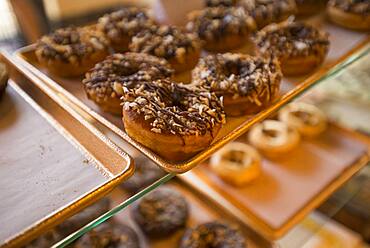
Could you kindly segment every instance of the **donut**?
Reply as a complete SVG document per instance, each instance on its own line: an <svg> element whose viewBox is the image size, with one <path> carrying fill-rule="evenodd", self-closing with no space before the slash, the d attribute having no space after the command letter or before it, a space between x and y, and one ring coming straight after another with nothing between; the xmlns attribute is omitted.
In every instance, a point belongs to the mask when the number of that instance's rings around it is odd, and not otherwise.
<svg viewBox="0 0 370 248"><path fill-rule="evenodd" d="M96 218L110 210L110 201L108 198L104 198L71 217L60 224L60 225L56 226L55 230L64 237L69 235L74 232L78 230Z"/></svg>
<svg viewBox="0 0 370 248"><path fill-rule="evenodd" d="M189 21L186 25L187 29L198 34L199 38L203 41L205 50L213 52L221 52L240 47L248 42L249 34L255 30L255 22L249 15L248 16L242 7L220 7L208 8L190 13L189 17Z"/></svg>
<svg viewBox="0 0 370 248"><path fill-rule="evenodd" d="M297 15L303 17L305 17L317 14L322 10L325 6L326 1L322 0L296 0L297 10L298 10Z"/></svg>
<svg viewBox="0 0 370 248"><path fill-rule="evenodd" d="M135 193L150 185L165 175L165 172L155 164L151 161L143 156L138 156L140 157L135 158L135 173L126 181L122 184L121 183L121 187L125 190L129 191L131 193Z"/></svg>
<svg viewBox="0 0 370 248"><path fill-rule="evenodd" d="M155 25L155 20L151 17L146 9L135 7L126 7L114 12L107 14L100 18L99 18L97 26L99 30L103 32L109 40L112 47L116 52L124 52L128 50L128 47L132 37L142 30L146 30L150 28Z"/></svg>
<svg viewBox="0 0 370 248"><path fill-rule="evenodd" d="M7 84L8 78L8 74L6 68L6 66L2 63L0 63L0 101L3 95L4 95Z"/></svg>
<svg viewBox="0 0 370 248"><path fill-rule="evenodd" d="M104 36L104 34L92 27L77 28L73 27L58 29L52 33L44 36L37 42L35 53L39 63L51 73L63 77L73 77L82 75L91 68L98 62L102 60L109 54L108 49L109 42Z"/></svg>
<svg viewBox="0 0 370 248"><path fill-rule="evenodd" d="M313 105L302 102L294 102L287 105L281 110L279 112L278 116L279 120L285 123L289 126L296 129L302 136L309 137L315 137L322 133L326 129L327 125L327 119L324 113L318 108Z"/></svg>
<svg viewBox="0 0 370 248"><path fill-rule="evenodd" d="M98 248L102 247L117 248L140 248L140 245L138 237L134 230L128 226L121 224L113 222L104 222L87 233L75 242L74 248L89 248L94 247Z"/></svg>
<svg viewBox="0 0 370 248"><path fill-rule="evenodd" d="M234 6L237 2L237 0L203 0L205 1L205 5L208 7L217 7L222 6L229 7Z"/></svg>
<svg viewBox="0 0 370 248"><path fill-rule="evenodd" d="M158 238L165 237L184 227L189 214L188 205L184 197L178 192L172 189L164 187L162 187L150 193L142 198L137 202L132 205L131 214L134 220L145 234L149 236Z"/></svg>
<svg viewBox="0 0 370 248"><path fill-rule="evenodd" d="M278 61L272 58L256 57L244 54L237 54L228 53L224 54L209 55L201 59L192 73L192 84L208 89L213 92L218 96L222 96L224 101L224 106L226 114L232 116L236 116L254 114L263 109L276 99L279 94L280 83L282 78L282 75Z"/></svg>
<svg viewBox="0 0 370 248"><path fill-rule="evenodd" d="M296 14L297 10L295 0L240 0L239 5L243 7L247 13L249 13L254 19L259 30L260 29L269 24L273 23L280 22L286 19L290 16Z"/></svg>
<svg viewBox="0 0 370 248"><path fill-rule="evenodd" d="M252 147L246 144L239 142L232 142L224 147L219 151L212 156L210 161L211 167L216 174L220 176L220 178L229 183L236 186L242 186L248 183L256 178L260 175L261 171L261 158L258 152Z"/></svg>
<svg viewBox="0 0 370 248"><path fill-rule="evenodd" d="M300 138L298 131L295 129L290 127L285 123L279 121L273 120L266 120L252 127L248 134L249 143L262 152L266 156L271 157L275 157L282 154L285 154L291 151L299 144Z"/></svg>
<svg viewBox="0 0 370 248"><path fill-rule="evenodd" d="M346 28L362 31L370 30L370 0L329 0L327 7L327 14L330 20L334 23Z"/></svg>
<svg viewBox="0 0 370 248"><path fill-rule="evenodd" d="M133 37L128 49L133 52L145 53L166 59L177 74L178 73L192 69L195 65L200 55L200 50L201 44L196 34L186 32L174 26L170 26L162 25L163 26L154 27L149 30L142 31Z"/></svg>
<svg viewBox="0 0 370 248"><path fill-rule="evenodd" d="M215 221L198 225L194 228L187 230L181 239L179 247L182 248L201 248L205 247L216 248L247 248L247 242L245 238L239 229L234 228L222 223Z"/></svg>
<svg viewBox="0 0 370 248"><path fill-rule="evenodd" d="M255 41L258 54L273 54L278 57L280 62L282 71L284 76L295 76L309 73L322 64L329 50L329 41L327 33L307 24L300 22L287 21L279 24L272 24L264 28L256 34Z"/></svg>
<svg viewBox="0 0 370 248"><path fill-rule="evenodd" d="M90 70L86 74L82 82L88 98L92 100L103 110L114 114L121 115L122 111L120 98L122 94L122 86L130 87L134 87L141 82L171 77L173 72L166 60L149 55L128 52L124 54L117 53L107 57L105 60L97 64Z"/></svg>
<svg viewBox="0 0 370 248"><path fill-rule="evenodd" d="M207 90L196 87L176 83L166 79L161 79L153 82L148 82L141 84L139 88L132 89L124 88L125 93L122 98L124 102L123 107L123 121L125 129L128 135L167 160L176 161L181 161L189 158L198 152L208 147L225 121L225 115L223 110L222 101L215 94L211 93Z"/></svg>

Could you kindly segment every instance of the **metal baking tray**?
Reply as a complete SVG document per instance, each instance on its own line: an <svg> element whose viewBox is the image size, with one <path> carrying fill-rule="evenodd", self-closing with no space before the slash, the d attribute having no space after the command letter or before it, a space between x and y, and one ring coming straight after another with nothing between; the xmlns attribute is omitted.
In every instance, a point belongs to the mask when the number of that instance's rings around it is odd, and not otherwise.
<svg viewBox="0 0 370 248"><path fill-rule="evenodd" d="M25 74L31 73L39 78L66 100L85 112L118 135L123 139L139 150L165 170L169 172L178 173L186 172L207 158L221 147L245 133L252 125L264 119L274 113L282 106L296 97L327 76L340 70L359 56L358 52L367 45L370 40L369 35L365 33L361 33L340 28L327 22L324 16L322 15L310 19L306 21L329 32L331 45L327 59L321 67L316 70L312 75L298 78L284 78L282 86L282 92L280 98L274 103L263 111L253 116L244 116L236 118L231 117L227 118L227 123L221 130L210 146L187 161L175 163L165 160L138 142L130 138L124 130L121 118L101 111L93 102L88 100L79 79L70 79L62 78L49 74L38 64L34 54L35 45L31 45L20 49L15 53L15 61L29 70Z"/></svg>
<svg viewBox="0 0 370 248"><path fill-rule="evenodd" d="M104 136L94 127L76 114L74 110L61 108L61 102L53 102L54 92L47 88L39 88L32 84L10 64L7 63L11 79L0 104L0 173L1 177L0 186L0 224L2 228L0 234L0 246L18 247L48 229L94 202L107 193L120 183L132 175L134 168L133 161L130 156ZM7 62L4 56L3 61Z"/></svg>
<svg viewBox="0 0 370 248"><path fill-rule="evenodd" d="M366 136L335 125L330 124L328 129L319 137L312 139L303 139L298 148L294 150L291 154L270 160L262 159L262 175L245 187L234 187L221 180L205 163L184 174L178 177L208 196L220 202L220 204L230 209L242 221L269 239L276 239L281 237L308 214L322 203L328 197L349 179L369 162L370 148L370 139ZM243 135L237 141L246 142L247 138Z"/></svg>

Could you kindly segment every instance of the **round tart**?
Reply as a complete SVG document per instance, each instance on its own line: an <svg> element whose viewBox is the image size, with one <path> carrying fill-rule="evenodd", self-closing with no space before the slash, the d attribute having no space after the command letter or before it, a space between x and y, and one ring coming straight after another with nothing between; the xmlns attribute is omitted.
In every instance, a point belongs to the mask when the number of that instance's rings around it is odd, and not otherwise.
<svg viewBox="0 0 370 248"><path fill-rule="evenodd" d="M325 6L326 1L322 0L296 0L297 7L298 11L297 15L304 17L317 14L320 13L320 12Z"/></svg>
<svg viewBox="0 0 370 248"><path fill-rule="evenodd" d="M73 77L82 75L91 68L98 62L104 59L108 54L108 42L103 33L92 27L77 28L71 27L59 29L52 33L41 38L37 43L35 53L40 64L53 74L65 77Z"/></svg>
<svg viewBox="0 0 370 248"><path fill-rule="evenodd" d="M192 80L193 84L203 87L213 92L217 95L223 97L224 105L226 114L232 116L236 116L248 114L254 114L263 109L276 99L279 93L280 84L282 75L278 61L275 59L260 57L255 57L244 54L237 54L227 53L225 54L209 55L201 59L192 73Z"/></svg>
<svg viewBox="0 0 370 248"><path fill-rule="evenodd" d="M359 30L370 30L370 0L329 0L327 7L327 13L331 21L341 26L352 29Z"/></svg>
<svg viewBox="0 0 370 248"><path fill-rule="evenodd" d="M286 19L290 16L296 14L297 10L295 0L241 0L239 4L253 17L257 25L258 29L262 28L267 25L273 23L282 21Z"/></svg>
<svg viewBox="0 0 370 248"><path fill-rule="evenodd" d="M198 152L208 147L211 142L218 132L225 120L225 116L223 110L222 101L214 94L204 89L175 83L169 80L162 79L152 82L141 84L139 88L131 89L124 87L123 104L123 122L128 135L164 158L169 160L176 161L184 160L189 158Z"/></svg>
<svg viewBox="0 0 370 248"><path fill-rule="evenodd" d="M178 192L166 187L162 187L150 193L142 198L136 203L134 203L131 213L133 218L145 234L154 237L165 237L171 234L185 226L188 215L188 205L184 197Z"/></svg>
<svg viewBox="0 0 370 248"><path fill-rule="evenodd" d="M8 76L7 72L6 67L3 63L0 63L0 99L1 99L5 92L6 86L7 86Z"/></svg>
<svg viewBox="0 0 370 248"><path fill-rule="evenodd" d="M194 228L187 230L183 236L180 243L180 248L201 248L205 247L218 248L246 248L247 244L246 240L241 232L237 229L221 223L214 221L215 222L210 222L199 225Z"/></svg>
<svg viewBox="0 0 370 248"><path fill-rule="evenodd" d="M261 158L258 152L252 147L246 144L239 142L232 142L227 145L218 152L212 156L210 161L211 167L222 179L231 184L237 186L242 186L258 177L261 172Z"/></svg>
<svg viewBox="0 0 370 248"><path fill-rule="evenodd" d="M248 135L249 142L256 148L262 152L266 156L272 157L289 152L295 148L298 144L300 140L299 134L297 130L288 126L288 125L282 122L273 120L266 120L259 124L253 126Z"/></svg>
<svg viewBox="0 0 370 248"><path fill-rule="evenodd" d="M314 137L322 133L326 129L327 125L327 120L323 112L319 109L313 105L301 102L295 102L287 105L280 111L278 116L280 121L284 122L289 126L296 129L301 135L308 137Z"/></svg>
<svg viewBox="0 0 370 248"><path fill-rule="evenodd" d="M126 181L122 184L121 185L123 189L127 190L132 193L135 193L146 187L150 185L165 175L165 172L150 160L143 156L138 156L140 157L135 158L135 171L133 175Z"/></svg>
<svg viewBox="0 0 370 248"><path fill-rule="evenodd" d="M258 32L255 38L255 41L257 48L259 54L272 54L278 57L279 61L280 61L283 74L289 76L295 76L309 73L322 64L329 50L329 41L327 33L319 30L312 26L299 22L287 21L279 24L272 24L264 28Z"/></svg>
<svg viewBox="0 0 370 248"><path fill-rule="evenodd" d="M162 25L164 26L153 27L152 29L141 32L132 38L132 41L129 47L130 51L149 54L166 59L177 73L192 69L195 65L200 55L200 50L201 44L195 33L187 33L176 27Z"/></svg>
<svg viewBox="0 0 370 248"><path fill-rule="evenodd" d="M128 50L128 47L132 37L141 31L149 29L155 25L154 19L151 18L146 9L139 8L135 7L127 7L103 16L104 17L99 18L97 26L106 36L110 41L110 43L114 50L118 52L123 52Z"/></svg>
<svg viewBox="0 0 370 248"><path fill-rule="evenodd" d="M134 230L128 226L112 222L105 222L96 227L80 238L76 242L74 247L79 248L89 248L94 247L99 248L103 247L116 248L139 248L140 246L138 237Z"/></svg>
<svg viewBox="0 0 370 248"><path fill-rule="evenodd" d="M248 38L251 32L255 31L255 22L249 15L248 16L242 7L216 7L214 8L206 8L202 10L192 12L189 16L189 21L187 25L187 29L197 33L199 37L204 43L204 49L214 52L221 52L240 47L248 42Z"/></svg>
<svg viewBox="0 0 370 248"><path fill-rule="evenodd" d="M108 57L103 61L95 65L92 69L87 72L83 81L85 91L86 91L88 98L92 100L105 111L121 116L122 110L120 98L123 93L122 87L124 86L130 88L135 87L142 82L155 80L163 78L168 78L172 76L173 72L166 60L162 59L147 54L129 53L122 54L114 54Z"/></svg>

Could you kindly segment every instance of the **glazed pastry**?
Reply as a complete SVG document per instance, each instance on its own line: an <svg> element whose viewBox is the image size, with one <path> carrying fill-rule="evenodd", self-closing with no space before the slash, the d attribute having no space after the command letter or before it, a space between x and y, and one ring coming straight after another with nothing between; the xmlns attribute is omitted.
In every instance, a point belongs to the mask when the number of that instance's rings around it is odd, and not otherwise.
<svg viewBox="0 0 370 248"><path fill-rule="evenodd" d="M122 85L129 88L134 87L144 81L150 81L158 79L172 77L173 72L168 63L164 60L147 54L129 53L123 54L114 54L108 57L103 61L97 64L88 72L87 72L83 81L85 91L86 91L88 98L92 100L105 111L121 116L122 110L120 98L122 94Z"/></svg>
<svg viewBox="0 0 370 248"><path fill-rule="evenodd" d="M252 147L246 144L239 142L232 142L227 145L218 152L211 157L210 163L212 168L222 179L231 184L237 186L242 186L258 177L261 172L261 158L258 152Z"/></svg>
<svg viewBox="0 0 370 248"><path fill-rule="evenodd" d="M210 222L199 225L194 228L187 230L183 236L180 243L180 248L201 248L206 247L229 248L247 248L247 242L240 230L218 222L214 221L215 222Z"/></svg>
<svg viewBox="0 0 370 248"><path fill-rule="evenodd" d="M250 14L254 19L259 30L260 29L269 24L279 22L285 20L290 16L296 14L297 10L295 0L241 0L239 4L246 10L246 12Z"/></svg>
<svg viewBox="0 0 370 248"><path fill-rule="evenodd" d="M298 131L290 127L286 124L282 122L273 120L266 120L261 123L253 126L248 135L249 142L256 148L261 151L265 155L270 157L274 157L278 155L287 153L294 149L298 145L300 138Z"/></svg>
<svg viewBox="0 0 370 248"><path fill-rule="evenodd" d="M139 156L138 158L135 158L135 171L133 175L126 181L122 184L121 183L122 188L132 193L135 193L150 185L165 175L165 172L155 164L151 161L143 156Z"/></svg>
<svg viewBox="0 0 370 248"><path fill-rule="evenodd" d="M0 101L3 95L4 95L7 84L8 78L7 69L6 71L6 66L2 63L0 63Z"/></svg>
<svg viewBox="0 0 370 248"><path fill-rule="evenodd" d="M60 234L64 237L65 237L76 231L87 224L101 215L105 213L109 210L110 210L110 200L106 198L103 198L97 202L78 213L63 222L55 228L56 232Z"/></svg>
<svg viewBox="0 0 370 248"><path fill-rule="evenodd" d="M299 22L288 21L278 24L272 24L259 31L255 37L255 41L257 48L259 54L273 54L278 57L282 69L283 75L290 76L300 75L309 73L322 64L329 50L329 41L327 33L319 30L312 26Z"/></svg>
<svg viewBox="0 0 370 248"><path fill-rule="evenodd" d="M305 17L308 16L312 15L317 14L324 8L325 4L326 1L322 0L296 0L297 7L298 11L297 15Z"/></svg>
<svg viewBox="0 0 370 248"><path fill-rule="evenodd" d="M166 59L177 73L192 69L195 65L200 55L200 50L201 44L196 34L183 32L182 30L174 26L164 26L154 27L152 29L141 32L132 38L132 41L129 47L130 51L149 54Z"/></svg>
<svg viewBox="0 0 370 248"><path fill-rule="evenodd" d="M237 0L203 0L205 1L205 5L208 7L217 7L221 6L230 7L236 4L237 2Z"/></svg>
<svg viewBox="0 0 370 248"><path fill-rule="evenodd" d="M109 43L102 32L96 30L92 27L77 28L71 27L59 29L52 33L41 38L37 43L35 53L40 64L53 74L65 77L73 77L82 75L91 68L98 62L103 60L108 54L108 47Z"/></svg>
<svg viewBox="0 0 370 248"><path fill-rule="evenodd" d="M188 215L188 205L184 197L178 192L166 187L162 187L150 193L142 198L137 202L133 204L133 208L131 210L132 217L145 234L154 237L165 237L185 226Z"/></svg>
<svg viewBox="0 0 370 248"><path fill-rule="evenodd" d="M128 50L128 46L131 38L139 32L145 30L149 29L156 24L155 23L154 18L150 17L147 10L135 7L126 7L112 13L104 15L103 17L99 18L97 26L99 30L103 32L110 41L111 45L116 52L124 52Z"/></svg>
<svg viewBox="0 0 370 248"><path fill-rule="evenodd" d="M124 88L123 122L128 135L161 156L165 159L173 161L181 161L189 158L198 152L208 147L211 142L218 132L225 120L225 116L223 110L222 101L214 94L204 89L175 83L169 80L164 79L142 84L139 88L133 89Z"/></svg>
<svg viewBox="0 0 370 248"><path fill-rule="evenodd" d="M327 7L327 13L331 21L341 26L352 29L359 30L370 30L370 0L329 0Z"/></svg>
<svg viewBox="0 0 370 248"><path fill-rule="evenodd" d="M245 44L247 44L250 33L256 29L254 20L250 16L246 14L243 8L239 7L216 7L214 8L206 8L202 10L192 12L189 16L189 21L187 25L187 29L198 34L199 38L204 42L204 49L213 52L219 52L226 51L237 48Z"/></svg>
<svg viewBox="0 0 370 248"><path fill-rule="evenodd" d="M244 54L237 54L228 53L224 54L210 55L201 59L192 74L192 80L193 84L198 85L211 91L223 97L225 111L227 115L234 116L249 114L254 114L265 108L278 97L282 75L278 61L270 58L256 57Z"/></svg>
<svg viewBox="0 0 370 248"><path fill-rule="evenodd" d="M96 227L77 240L74 247L79 248L102 248L106 247L113 248L139 248L140 246L138 237L134 230L128 226L112 222L105 222Z"/></svg>
<svg viewBox="0 0 370 248"><path fill-rule="evenodd" d="M296 129L300 134L306 137L314 137L322 133L326 129L327 125L327 120L323 112L319 109L313 105L301 102L294 102L287 105L279 112L278 116L279 120L285 123L289 126Z"/></svg>

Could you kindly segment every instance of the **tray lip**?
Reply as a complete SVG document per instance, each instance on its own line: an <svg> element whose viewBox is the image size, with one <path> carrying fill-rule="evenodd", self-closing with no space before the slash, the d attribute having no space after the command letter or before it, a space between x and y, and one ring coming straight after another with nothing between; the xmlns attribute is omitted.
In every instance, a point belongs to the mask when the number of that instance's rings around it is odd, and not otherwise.
<svg viewBox="0 0 370 248"><path fill-rule="evenodd" d="M86 129L97 137L96 138L101 140L115 152L125 161L126 165L122 171L116 175L110 175L105 183L98 184L91 190L81 195L74 200L50 213L39 220L31 226L27 227L17 234L9 237L0 245L2 247L7 247L18 246L27 241L40 234L63 219L68 217L91 204L98 199L111 190L124 180L131 176L134 172L134 161L132 157L104 136L92 126ZM24 100L51 126L76 149L84 156L88 156L90 160L97 164L103 164L99 161L86 149L57 121L42 108L22 89L12 80L9 80L9 86ZM7 64L12 63L4 52L0 57L3 59L7 60ZM45 94L47 94L41 89L39 90ZM54 100L52 96L50 100ZM71 115L71 112L66 111Z"/></svg>
<svg viewBox="0 0 370 248"><path fill-rule="evenodd" d="M193 171L178 176L181 180L202 192L207 197L218 203L227 201L229 206L222 205L226 210L236 215L244 224L253 228L267 239L276 240L280 238L288 232L293 227L302 220L308 214L323 202L334 192L360 170L365 167L370 160L370 138L363 134L347 128L331 123L334 128L339 129L355 139L363 143L367 148L362 155L357 158L346 170L344 170L340 176L334 179L326 186L324 190L318 193L316 197L311 199L290 219L277 228L272 227L261 218L255 215L246 207L241 207L241 204L233 204L231 201L224 197L205 181L197 173ZM199 181L207 185L210 189L204 191L197 187Z"/></svg>
<svg viewBox="0 0 370 248"><path fill-rule="evenodd" d="M28 46L19 49L14 52L15 56L24 67L28 69L30 73L34 74L54 90L65 97L79 108L86 112L95 119L115 133L131 145L142 152L146 156L166 171L173 173L183 173L188 171L206 159L219 149L231 141L237 138L243 134L253 125L261 121L298 96L327 76L332 71L336 72L337 68L347 61L351 62L350 57L353 56L370 42L370 35L367 35L364 39L334 62L329 66L323 66L298 85L284 95L277 101L264 110L258 113L252 118L245 121L232 131L217 141L210 144L208 148L200 152L187 161L176 163L172 163L162 158L143 145L133 139L126 133L118 127L92 109L66 90L54 80L44 73L39 70L27 60L24 54L35 50L36 44L32 44Z"/></svg>

